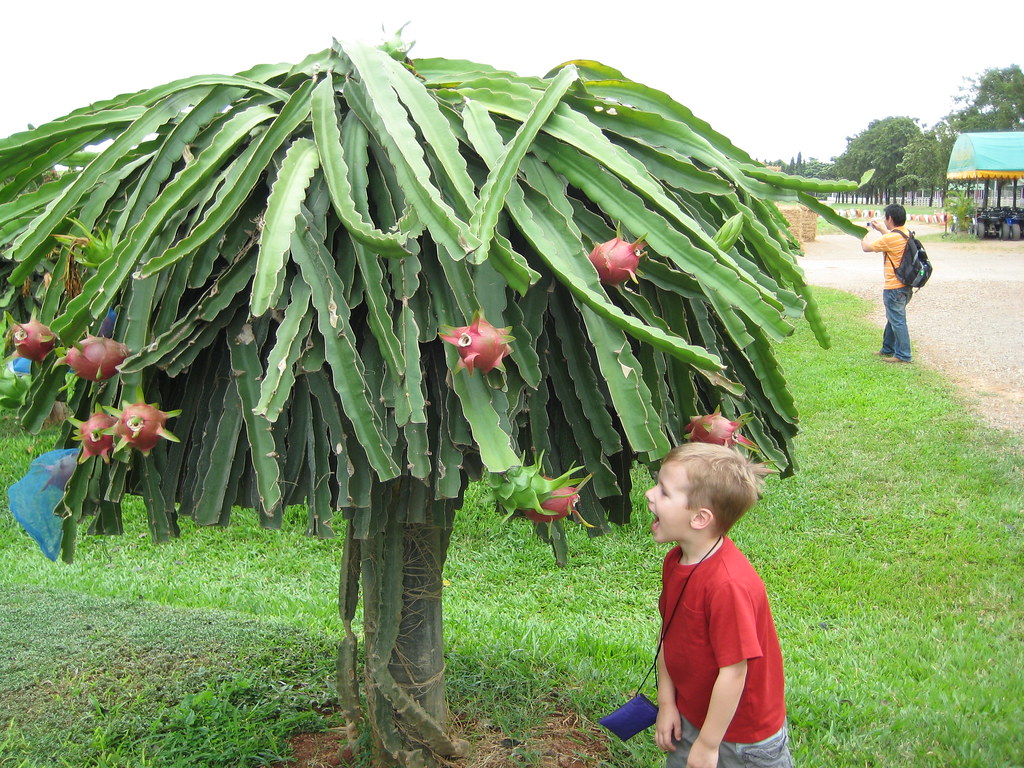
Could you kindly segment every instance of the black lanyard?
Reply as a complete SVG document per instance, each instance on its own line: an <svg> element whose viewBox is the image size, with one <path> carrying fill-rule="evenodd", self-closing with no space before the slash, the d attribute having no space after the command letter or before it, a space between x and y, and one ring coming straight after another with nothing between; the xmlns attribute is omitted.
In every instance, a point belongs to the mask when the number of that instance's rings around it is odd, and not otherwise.
<svg viewBox="0 0 1024 768"><path fill-rule="evenodd" d="M652 664L637 691L642 691L655 668L669 627L681 602L683 595L691 577L699 565L712 554L723 540L722 536L715 543L700 559L694 566L687 575L672 611L667 620L663 624L657 647Z"/></svg>

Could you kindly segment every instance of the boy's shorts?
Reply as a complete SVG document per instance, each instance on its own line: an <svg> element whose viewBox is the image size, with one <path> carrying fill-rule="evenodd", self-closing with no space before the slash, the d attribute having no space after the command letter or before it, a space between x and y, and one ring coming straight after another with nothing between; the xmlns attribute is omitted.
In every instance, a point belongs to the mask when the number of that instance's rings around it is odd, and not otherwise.
<svg viewBox="0 0 1024 768"><path fill-rule="evenodd" d="M720 745L718 768L793 768L793 762L788 746L788 731L785 723L780 731L764 740L748 744L725 742ZM682 717L682 739L676 743L676 751L667 753L666 768L685 768L690 749L699 734L699 730Z"/></svg>

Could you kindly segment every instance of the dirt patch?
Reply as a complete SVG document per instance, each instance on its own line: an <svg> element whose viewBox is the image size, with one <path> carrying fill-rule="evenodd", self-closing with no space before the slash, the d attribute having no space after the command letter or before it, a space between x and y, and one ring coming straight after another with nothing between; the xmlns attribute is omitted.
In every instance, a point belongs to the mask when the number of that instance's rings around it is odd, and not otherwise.
<svg viewBox="0 0 1024 768"><path fill-rule="evenodd" d="M938 369L958 385L986 422L1002 428L1016 428L1024 419L1024 241L942 239L925 243L936 272L928 284L913 297L907 312L915 363ZM849 235L826 235L806 244L801 262L810 285L837 288L873 301L872 319L881 329L885 321L881 303L882 269L879 255L862 253L859 242ZM911 227L920 236L942 232L941 226L913 223Z"/></svg>
<svg viewBox="0 0 1024 768"><path fill-rule="evenodd" d="M347 743L345 728L338 728L319 733L304 733L295 735L290 741L294 757L294 762L284 763L273 768L341 768L354 764L354 755Z"/></svg>
<svg viewBox="0 0 1024 768"><path fill-rule="evenodd" d="M510 766L533 766L537 768L594 768L609 759L608 735L583 721L576 714L554 713L525 741L510 738L498 729L479 724L461 723L458 729L465 735L471 733L472 752L467 758L451 764L466 768L506 768ZM346 768L361 764L361 758L347 742L347 730L343 726L320 733L299 733L290 740L295 760L277 765L272 768Z"/></svg>
<svg viewBox="0 0 1024 768"><path fill-rule="evenodd" d="M608 734L586 724L575 714L554 713L545 722L527 741L523 742L508 738L497 732L473 741L473 752L464 768L504 768L508 766L522 765L537 766L541 768L591 768L608 759Z"/></svg>

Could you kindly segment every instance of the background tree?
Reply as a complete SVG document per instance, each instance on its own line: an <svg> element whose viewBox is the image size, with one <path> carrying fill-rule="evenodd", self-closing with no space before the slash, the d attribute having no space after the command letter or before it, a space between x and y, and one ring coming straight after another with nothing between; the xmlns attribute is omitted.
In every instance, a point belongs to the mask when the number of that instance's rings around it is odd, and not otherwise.
<svg viewBox="0 0 1024 768"><path fill-rule="evenodd" d="M131 351L115 378L70 383L55 353L36 365L21 422L34 432L59 399L80 419L140 397L181 412L170 423L180 442L159 441L150 453L118 448L109 464L91 457L73 469L62 500L64 560L72 559L78 531L120 533L124 493L142 496L156 540L175 535L182 515L205 525L226 525L239 507L255 510L264 527L279 527L285 505L306 504L310 534L345 532L339 603L346 636L338 657L338 689L349 727L368 719L378 762L423 766L465 750L446 733L440 576L455 514L469 480L484 479L504 514L520 507L538 513L554 486L542 476L563 476L582 465L590 475L578 509L595 534L630 518L633 463L659 460L698 413L750 414L744 430L786 472L798 414L771 347L804 314L823 345L828 339L795 258L798 249L773 201L804 202L844 229L857 229L818 204L810 193L854 189L855 183L808 181L767 170L668 97L593 61L562 65L547 78L520 77L475 63L408 58L398 42L381 48L334 46L294 66L258 66L236 76L197 76L85 107L47 125L0 141L0 238L5 276L66 345L77 343L115 310L114 337ZM647 243L637 281L603 285L587 251L621 232ZM464 371L459 349L438 334L469 344L480 316L514 336L503 369ZM542 521L535 527L565 559L562 520ZM358 670L356 614L363 606L363 666ZM69 169L34 189L40 176L61 165ZM74 446L70 422L58 442Z"/></svg>
<svg viewBox="0 0 1024 768"><path fill-rule="evenodd" d="M812 157L804 162L799 175L810 178L827 179L837 179L834 162L822 161Z"/></svg>
<svg viewBox="0 0 1024 768"><path fill-rule="evenodd" d="M811 179L836 179L834 163L821 161L815 158L805 160L785 162L780 159L772 161L765 161L765 165L778 169L787 174L805 177Z"/></svg>
<svg viewBox="0 0 1024 768"><path fill-rule="evenodd" d="M1009 67L987 69L978 76L969 80L969 85L956 100L962 107L949 116L948 121L958 133L994 131L1024 131L1024 73L1017 64Z"/></svg>
<svg viewBox="0 0 1024 768"><path fill-rule="evenodd" d="M936 192L946 188L946 174L949 156L955 137L950 133L948 124L940 122L936 127L920 132L906 148L902 158L897 166L897 174L896 185L903 189L927 191L928 196L928 206L933 205Z"/></svg>
<svg viewBox="0 0 1024 768"><path fill-rule="evenodd" d="M846 151L836 159L836 172L843 177L859 177L871 169L876 172L865 187L873 202L888 203L900 187L900 182L905 176L899 169L907 147L922 134L916 121L908 117L889 117L869 123L867 129L848 140Z"/></svg>

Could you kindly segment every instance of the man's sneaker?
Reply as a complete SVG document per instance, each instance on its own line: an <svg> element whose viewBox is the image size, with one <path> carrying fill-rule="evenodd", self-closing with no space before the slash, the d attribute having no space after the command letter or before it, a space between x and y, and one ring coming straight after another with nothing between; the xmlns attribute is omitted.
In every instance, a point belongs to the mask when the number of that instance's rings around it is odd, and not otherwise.
<svg viewBox="0 0 1024 768"><path fill-rule="evenodd" d="M898 358L894 356L880 356L881 361L888 363L899 363L908 364L912 362L909 360L903 360Z"/></svg>

